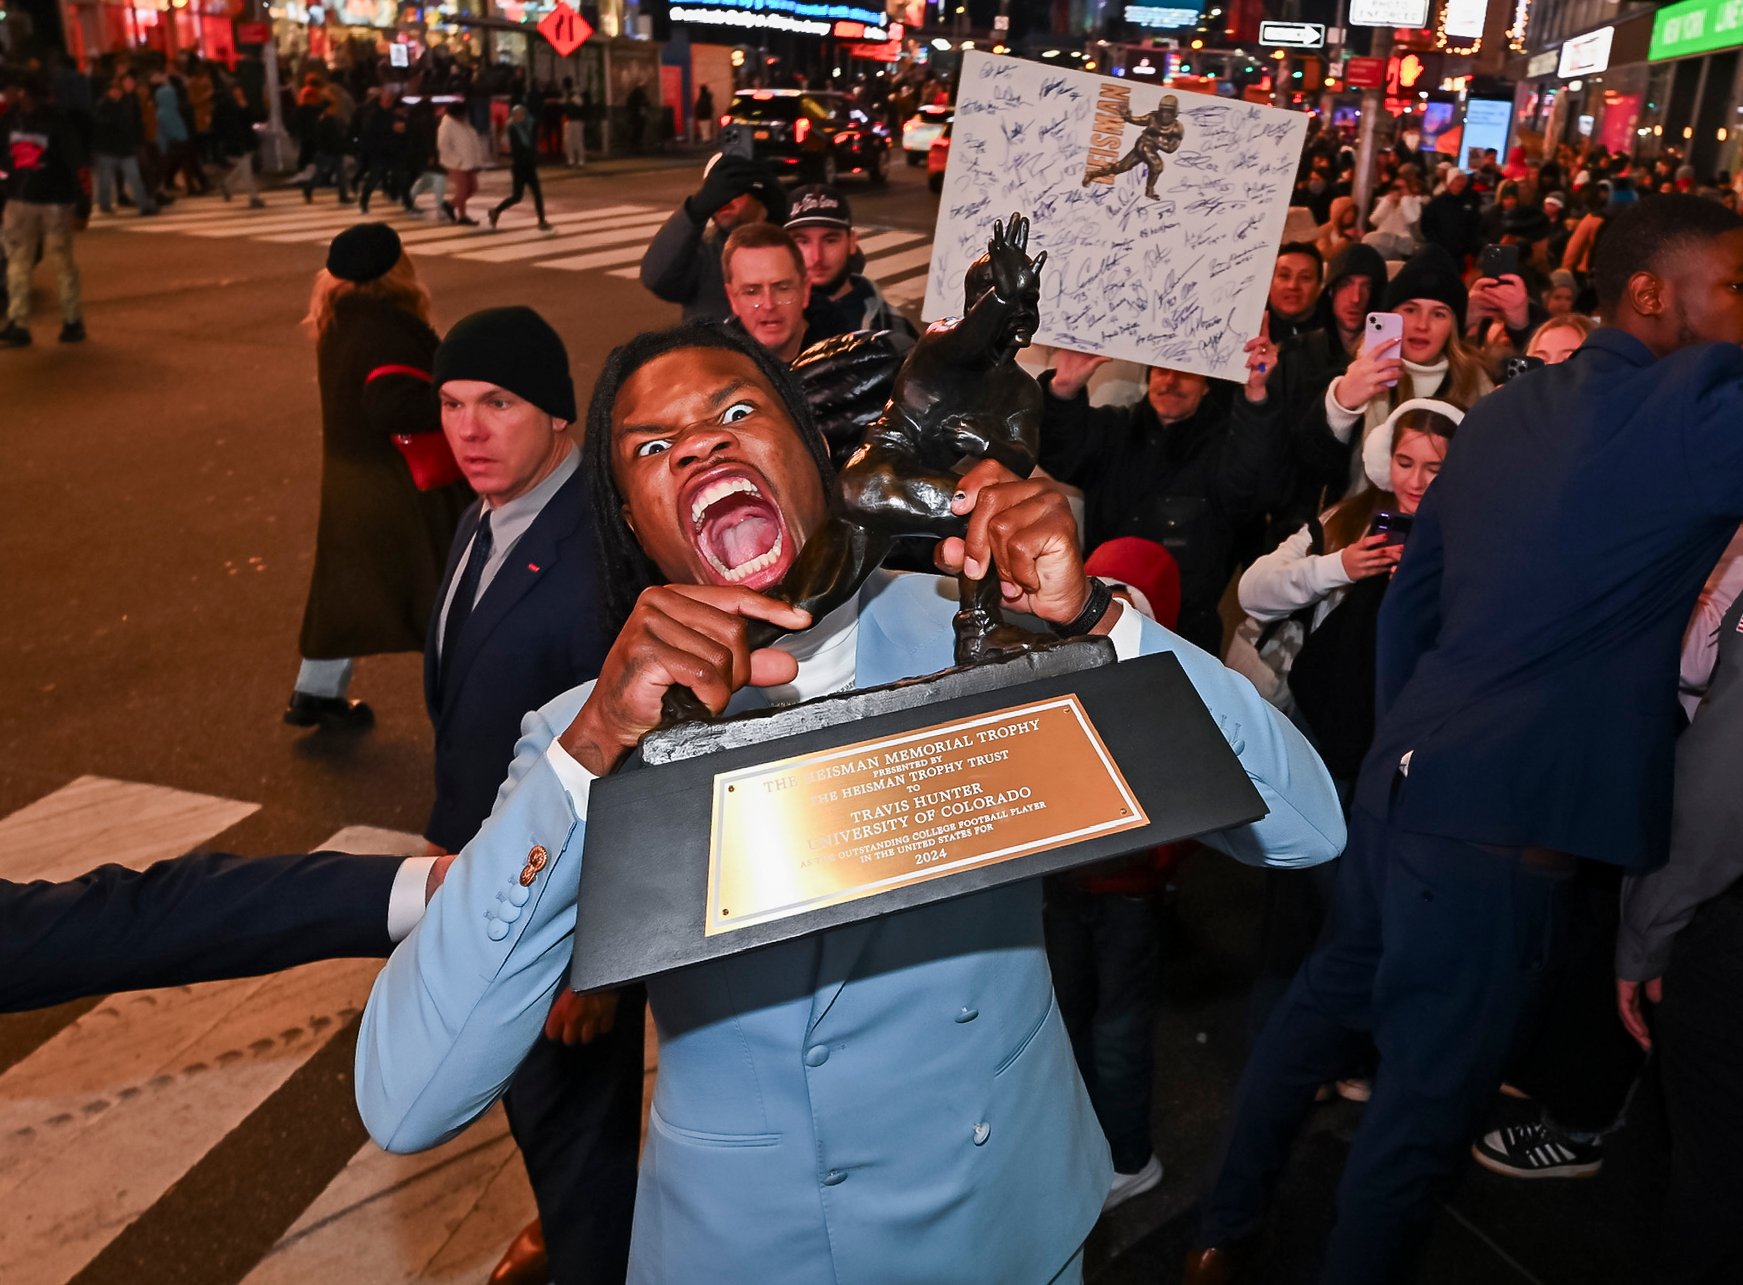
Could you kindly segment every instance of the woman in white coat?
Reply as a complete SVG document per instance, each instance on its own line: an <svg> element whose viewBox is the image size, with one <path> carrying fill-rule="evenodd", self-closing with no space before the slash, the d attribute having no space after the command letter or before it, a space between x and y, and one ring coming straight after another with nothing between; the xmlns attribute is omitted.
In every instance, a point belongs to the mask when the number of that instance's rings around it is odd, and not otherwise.
<svg viewBox="0 0 1743 1285"><path fill-rule="evenodd" d="M438 129L437 136L438 161L447 173L450 205L455 222L468 226L478 226L478 222L467 214L467 202L477 189L477 173L484 163L483 147L477 133L466 120L464 103L449 104Z"/></svg>
<svg viewBox="0 0 1743 1285"><path fill-rule="evenodd" d="M1304 622L1306 637L1288 673L1296 720L1311 735L1341 789L1353 780L1373 733L1374 641L1380 600L1404 549L1404 531L1437 473L1464 411L1448 402L1418 397L1404 402L1363 439L1362 461L1368 485L1299 530L1245 571L1238 588L1240 607L1264 627L1296 616Z"/></svg>

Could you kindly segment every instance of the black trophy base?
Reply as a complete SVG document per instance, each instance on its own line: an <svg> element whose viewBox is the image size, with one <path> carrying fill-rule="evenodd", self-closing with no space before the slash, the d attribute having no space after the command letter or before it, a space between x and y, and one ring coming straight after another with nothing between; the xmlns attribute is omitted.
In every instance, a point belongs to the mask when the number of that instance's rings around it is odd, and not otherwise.
<svg viewBox="0 0 1743 1285"><path fill-rule="evenodd" d="M640 764L595 782L590 790L571 981L576 991L606 988L836 927L1124 855L1259 819L1267 809L1174 656L1163 653L1117 663L1106 639L1084 639L922 678L722 720L676 726L643 739ZM1062 697L1074 697L1141 809L1144 823L833 903L709 935L710 857L716 818L716 778L810 754L820 754Z"/></svg>

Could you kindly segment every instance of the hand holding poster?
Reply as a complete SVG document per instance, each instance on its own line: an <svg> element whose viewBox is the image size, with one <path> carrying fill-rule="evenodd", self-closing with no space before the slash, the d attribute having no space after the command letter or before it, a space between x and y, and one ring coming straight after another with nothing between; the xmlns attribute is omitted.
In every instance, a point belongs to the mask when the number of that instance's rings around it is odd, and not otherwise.
<svg viewBox="0 0 1743 1285"><path fill-rule="evenodd" d="M963 311L963 273L984 248L989 220L1012 209L1030 216L1032 252L1047 251L1037 342L1231 379L1245 379L1243 344L1257 334L1305 132L1306 116L1278 109L970 51L965 56L923 316L929 321Z"/></svg>

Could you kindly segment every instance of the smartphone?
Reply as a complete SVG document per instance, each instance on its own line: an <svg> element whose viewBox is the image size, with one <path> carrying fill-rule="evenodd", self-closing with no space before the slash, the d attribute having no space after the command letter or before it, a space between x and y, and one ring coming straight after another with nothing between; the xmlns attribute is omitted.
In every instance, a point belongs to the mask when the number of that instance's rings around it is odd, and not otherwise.
<svg viewBox="0 0 1743 1285"><path fill-rule="evenodd" d="M1367 315L1363 350L1373 349L1390 340L1402 341L1403 319L1400 314L1391 312L1373 312ZM1400 354L1395 347L1388 355L1395 358Z"/></svg>
<svg viewBox="0 0 1743 1285"><path fill-rule="evenodd" d="M1374 349L1389 341L1401 341L1385 354L1389 358L1401 357L1401 342L1403 330L1403 319L1400 314L1391 312L1372 312L1367 315L1363 346L1364 352ZM1395 386L1395 379L1386 386Z"/></svg>
<svg viewBox="0 0 1743 1285"><path fill-rule="evenodd" d="M1530 371L1544 367L1546 363L1543 358L1531 356L1511 356L1506 359L1503 366L1502 382L1506 383Z"/></svg>
<svg viewBox="0 0 1743 1285"><path fill-rule="evenodd" d="M734 123L720 129L720 150L722 155L754 159L754 140L753 127Z"/></svg>
<svg viewBox="0 0 1743 1285"><path fill-rule="evenodd" d="M1383 510L1374 515L1368 531L1368 535L1384 535L1388 537L1383 543L1386 547L1405 543L1413 524L1413 515Z"/></svg>
<svg viewBox="0 0 1743 1285"><path fill-rule="evenodd" d="M1519 247L1515 245L1490 244L1483 249L1479 261L1479 277L1484 278L1497 278L1509 274L1517 274L1519 270Z"/></svg>

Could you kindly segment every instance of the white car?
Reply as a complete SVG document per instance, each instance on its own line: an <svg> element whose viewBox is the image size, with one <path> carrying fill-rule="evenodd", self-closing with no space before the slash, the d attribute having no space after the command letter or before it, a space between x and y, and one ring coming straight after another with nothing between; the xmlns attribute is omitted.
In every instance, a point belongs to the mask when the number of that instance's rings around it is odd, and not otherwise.
<svg viewBox="0 0 1743 1285"><path fill-rule="evenodd" d="M953 116L953 106L923 106L905 122L902 132L902 146L907 163L910 167L917 167L925 163L932 144L950 122Z"/></svg>

